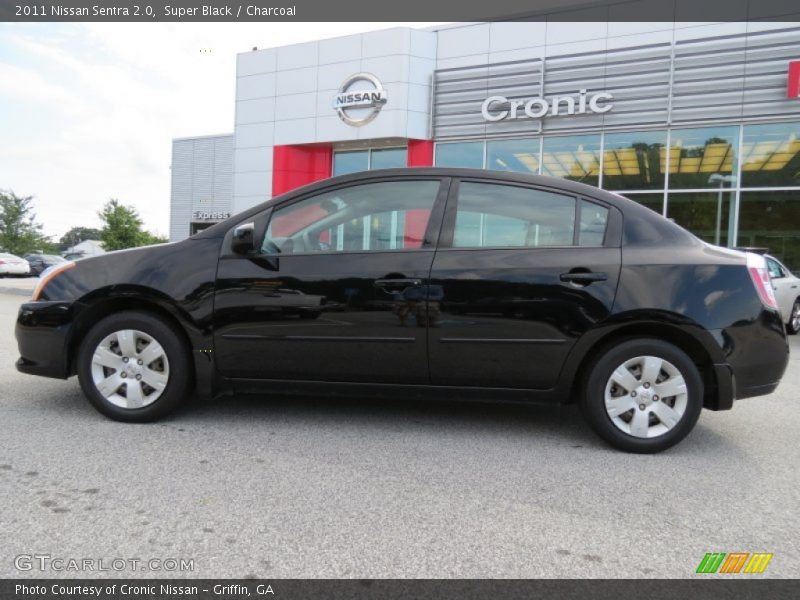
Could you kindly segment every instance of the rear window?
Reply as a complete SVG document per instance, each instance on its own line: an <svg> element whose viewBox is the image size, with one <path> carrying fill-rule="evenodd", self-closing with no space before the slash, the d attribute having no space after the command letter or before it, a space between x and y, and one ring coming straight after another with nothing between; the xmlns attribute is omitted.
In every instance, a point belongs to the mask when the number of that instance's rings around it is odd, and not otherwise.
<svg viewBox="0 0 800 600"><path fill-rule="evenodd" d="M571 196L533 188L502 184L471 182L461 182L459 186L453 244L457 248L488 248L588 246L603 246L608 220L609 210L601 205Z"/></svg>

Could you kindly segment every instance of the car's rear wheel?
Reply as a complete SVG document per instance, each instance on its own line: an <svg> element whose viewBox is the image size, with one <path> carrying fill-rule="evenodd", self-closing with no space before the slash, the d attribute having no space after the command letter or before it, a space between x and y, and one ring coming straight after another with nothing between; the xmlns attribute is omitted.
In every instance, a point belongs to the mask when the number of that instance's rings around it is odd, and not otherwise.
<svg viewBox="0 0 800 600"><path fill-rule="evenodd" d="M112 419L129 422L143 422L157 419L174 409L187 395L190 389L191 368L187 351L179 334L171 324L150 313L126 311L104 318L91 329L82 342L77 359L77 371L81 387L88 400L102 413Z"/></svg>
<svg viewBox="0 0 800 600"><path fill-rule="evenodd" d="M691 359L680 348L661 340L645 338L624 341L601 352L592 363L583 384L581 406L588 423L600 436L614 447L628 452L649 453L662 451L681 441L694 427L702 409L703 383L699 371Z"/></svg>
<svg viewBox="0 0 800 600"><path fill-rule="evenodd" d="M791 312L786 328L788 333L794 335L800 332L800 299L797 299L794 303Z"/></svg>

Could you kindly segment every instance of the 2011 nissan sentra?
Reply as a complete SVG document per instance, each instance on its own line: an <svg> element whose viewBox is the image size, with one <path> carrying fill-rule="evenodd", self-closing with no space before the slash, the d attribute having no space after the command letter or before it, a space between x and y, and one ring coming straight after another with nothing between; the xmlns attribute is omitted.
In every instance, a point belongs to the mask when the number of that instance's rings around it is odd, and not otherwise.
<svg viewBox="0 0 800 600"><path fill-rule="evenodd" d="M86 397L104 415L122 421L150 421L166 414L191 395L261 392L421 396L430 393L462 398L579 403L590 425L607 443L630 452L656 452L672 446L690 433L703 409L730 410L735 400L772 393L778 385L788 362L788 345L763 256L711 246L651 210L621 196L564 180L487 171L433 168L375 171L334 178L295 190L246 211L178 243L116 252L56 267L44 273L30 302L21 306L16 327L21 372L63 378L77 374Z"/></svg>

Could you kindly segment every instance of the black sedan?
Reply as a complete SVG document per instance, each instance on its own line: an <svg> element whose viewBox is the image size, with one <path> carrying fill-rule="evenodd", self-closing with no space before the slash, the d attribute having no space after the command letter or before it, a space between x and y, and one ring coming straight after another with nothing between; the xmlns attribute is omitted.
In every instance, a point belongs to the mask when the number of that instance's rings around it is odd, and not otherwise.
<svg viewBox="0 0 800 600"><path fill-rule="evenodd" d="M64 378L77 374L86 397L103 414L121 421L150 421L167 413L188 397L260 392L420 396L427 395L539 402L579 403L590 425L609 443L628 452L656 452L674 445L690 432L703 409L729 410L736 399L769 394L777 387L788 362L788 345L763 256L709 245L649 209L616 194L564 180L487 171L448 169L400 169L348 175L309 185L245 211L182 242L106 254L55 268L42 277L31 301L21 307L16 328L22 373Z"/></svg>
<svg viewBox="0 0 800 600"><path fill-rule="evenodd" d="M25 255L24 259L30 264L30 271L32 275L38 276L48 268L66 263L67 261L60 256L55 255L35 254Z"/></svg>

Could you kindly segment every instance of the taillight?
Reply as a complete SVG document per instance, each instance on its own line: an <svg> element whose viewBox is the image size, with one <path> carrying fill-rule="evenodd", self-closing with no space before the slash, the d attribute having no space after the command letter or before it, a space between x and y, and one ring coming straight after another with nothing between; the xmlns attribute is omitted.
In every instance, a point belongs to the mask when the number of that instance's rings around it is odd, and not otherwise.
<svg viewBox="0 0 800 600"><path fill-rule="evenodd" d="M747 252L747 267L754 285L762 302L766 307L778 310L778 307L765 258L763 256Z"/></svg>

